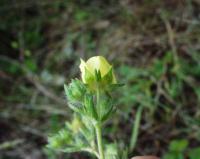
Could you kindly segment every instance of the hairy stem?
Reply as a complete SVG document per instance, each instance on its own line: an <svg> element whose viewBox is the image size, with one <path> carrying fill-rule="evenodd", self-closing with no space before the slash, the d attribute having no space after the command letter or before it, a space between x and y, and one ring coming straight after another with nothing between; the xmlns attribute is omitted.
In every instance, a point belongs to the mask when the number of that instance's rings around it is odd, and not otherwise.
<svg viewBox="0 0 200 159"><path fill-rule="evenodd" d="M98 121L98 122L95 126L97 140L98 148L99 155L99 159L104 159L104 153L102 139L102 126L101 121ZM98 115L100 119L101 117L101 112L100 108L101 109L99 104L100 100L100 89L98 88L96 92L96 107L97 105Z"/></svg>
<svg viewBox="0 0 200 159"><path fill-rule="evenodd" d="M95 128L96 130L97 141L99 154L99 159L104 159L104 154L103 147L102 138L101 125L97 124Z"/></svg>

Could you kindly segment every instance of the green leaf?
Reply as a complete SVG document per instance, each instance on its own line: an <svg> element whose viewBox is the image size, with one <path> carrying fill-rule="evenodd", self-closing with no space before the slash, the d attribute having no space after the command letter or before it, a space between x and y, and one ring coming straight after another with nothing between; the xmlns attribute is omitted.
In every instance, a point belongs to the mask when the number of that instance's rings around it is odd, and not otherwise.
<svg viewBox="0 0 200 159"><path fill-rule="evenodd" d="M162 159L177 159L177 158L176 154L170 153L168 153L164 155Z"/></svg>
<svg viewBox="0 0 200 159"><path fill-rule="evenodd" d="M83 104L79 103L68 102L68 106L74 111L78 113L82 113L83 112L82 105Z"/></svg>
<svg viewBox="0 0 200 159"><path fill-rule="evenodd" d="M78 22L83 22L83 21L88 19L89 15L89 13L87 11L83 10L77 10L75 14L75 20Z"/></svg>
<svg viewBox="0 0 200 159"><path fill-rule="evenodd" d="M187 148L188 144L188 141L183 139L181 140L175 140L171 142L169 147L170 151L174 151L179 152L183 151Z"/></svg>
<svg viewBox="0 0 200 159"><path fill-rule="evenodd" d="M113 110L114 105L112 104L114 104L112 99L110 95L108 94L104 94L104 95L102 94L100 98L99 107L100 107L100 111L98 112L99 114L99 119L103 121L105 121L109 117Z"/></svg>
<svg viewBox="0 0 200 159"><path fill-rule="evenodd" d="M117 110L113 108L113 104L108 111L107 110L107 114L106 112L101 119L102 122L106 121L111 115L112 113L113 115L116 111Z"/></svg>
<svg viewBox="0 0 200 159"><path fill-rule="evenodd" d="M105 148L105 154L106 158L111 159L117 159L118 153L117 149L117 145L115 144L107 144Z"/></svg>
<svg viewBox="0 0 200 159"><path fill-rule="evenodd" d="M153 67L151 68L152 74L153 76L154 74L155 78L160 78L166 71L166 67L164 62L159 60L155 60L154 63Z"/></svg>
<svg viewBox="0 0 200 159"><path fill-rule="evenodd" d="M81 151L81 149L85 146L81 146L75 145L77 146L73 145L75 146L69 146L61 151L69 153L77 152Z"/></svg>
<svg viewBox="0 0 200 159"><path fill-rule="evenodd" d="M24 62L25 66L30 70L34 72L38 69L37 68L36 62L32 59L26 59Z"/></svg>
<svg viewBox="0 0 200 159"><path fill-rule="evenodd" d="M75 103L80 102L80 103L83 102L83 99L86 92L86 88L85 86L80 80L76 79L74 80L72 80L70 84L67 86L68 85L64 85L64 87L65 93L69 102Z"/></svg>
<svg viewBox="0 0 200 159"><path fill-rule="evenodd" d="M137 111L135 117L135 121L133 126L132 131L130 142L130 151L133 151L136 145L138 137L139 130L141 118L142 114L143 108L144 107L140 106Z"/></svg>
<svg viewBox="0 0 200 159"><path fill-rule="evenodd" d="M176 159L176 155L175 155L171 153L168 153L164 155L162 159Z"/></svg>
<svg viewBox="0 0 200 159"><path fill-rule="evenodd" d="M95 106L94 105L93 95L91 94L85 94L84 103L85 109L89 116L90 117L95 118L93 119L98 120L98 117Z"/></svg>
<svg viewBox="0 0 200 159"><path fill-rule="evenodd" d="M96 81L101 81L101 74L100 70L96 70L95 68L95 75Z"/></svg>
<svg viewBox="0 0 200 159"><path fill-rule="evenodd" d="M64 147L68 144L71 144L72 140L71 135L67 129L61 129L58 133L52 136L48 137L48 145L46 145L50 148L55 149L60 149Z"/></svg>
<svg viewBox="0 0 200 159"><path fill-rule="evenodd" d="M189 152L189 158L192 159L200 159L200 147L196 147L198 148L191 149Z"/></svg>
<svg viewBox="0 0 200 159"><path fill-rule="evenodd" d="M184 159L184 158L183 154L175 152L168 152L168 153L164 155L162 159Z"/></svg>

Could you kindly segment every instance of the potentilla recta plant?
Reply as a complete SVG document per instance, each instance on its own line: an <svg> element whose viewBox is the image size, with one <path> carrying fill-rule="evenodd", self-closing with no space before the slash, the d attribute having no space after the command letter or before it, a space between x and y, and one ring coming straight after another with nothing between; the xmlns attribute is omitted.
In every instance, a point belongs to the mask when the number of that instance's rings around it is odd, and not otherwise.
<svg viewBox="0 0 200 159"><path fill-rule="evenodd" d="M115 112L117 108L114 103L112 96L112 92L116 89L122 85L117 82L113 69L113 68L104 57L100 56L95 56L88 59L85 63L85 61L81 59L80 69L81 73L81 80L77 79L73 79L68 85L64 85L64 89L67 97L68 105L74 112L72 121L66 122L65 127L60 130L57 134L48 137L48 147L55 150L65 152L74 152L85 151L95 156L99 159L127 159L127 151L123 150L119 150L116 142L112 143L106 142L102 135L104 125L106 121L110 119Z"/></svg>

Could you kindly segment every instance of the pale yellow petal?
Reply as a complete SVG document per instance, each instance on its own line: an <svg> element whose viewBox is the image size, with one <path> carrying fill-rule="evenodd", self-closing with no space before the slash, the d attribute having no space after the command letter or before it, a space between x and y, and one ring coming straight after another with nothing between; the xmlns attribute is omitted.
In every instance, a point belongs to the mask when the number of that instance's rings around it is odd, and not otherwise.
<svg viewBox="0 0 200 159"><path fill-rule="evenodd" d="M85 83L86 82L84 76L85 78L85 70L86 64L84 60L80 59L81 60L81 64L79 66L81 73L81 77L83 82Z"/></svg>
<svg viewBox="0 0 200 159"><path fill-rule="evenodd" d="M86 63L88 70L93 74L95 74L95 69L98 70L100 70L102 77L106 74L107 74L110 69L111 66L104 57L100 56L95 56L89 59L88 60Z"/></svg>

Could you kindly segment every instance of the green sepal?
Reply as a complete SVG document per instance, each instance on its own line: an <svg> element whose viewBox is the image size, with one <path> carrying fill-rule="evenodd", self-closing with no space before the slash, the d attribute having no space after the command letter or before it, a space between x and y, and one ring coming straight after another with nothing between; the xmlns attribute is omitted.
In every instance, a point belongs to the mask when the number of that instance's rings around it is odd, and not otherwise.
<svg viewBox="0 0 200 159"><path fill-rule="evenodd" d="M125 85L126 84L118 83L116 84L111 84L106 87L106 91L110 92L114 91L119 88Z"/></svg>
<svg viewBox="0 0 200 159"><path fill-rule="evenodd" d="M100 70L96 70L95 68L95 78L97 82L101 81L102 77L101 79L101 74Z"/></svg>
<svg viewBox="0 0 200 159"><path fill-rule="evenodd" d="M108 83L112 83L113 81L113 68L111 67L107 74L103 76L105 77L102 78L102 80L105 84Z"/></svg>
<svg viewBox="0 0 200 159"><path fill-rule="evenodd" d="M95 81L94 77L90 71L85 67L85 73L84 78L86 83L93 83L94 79Z"/></svg>

